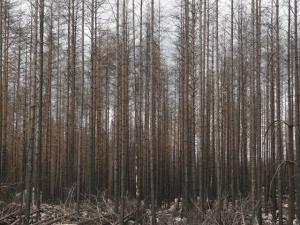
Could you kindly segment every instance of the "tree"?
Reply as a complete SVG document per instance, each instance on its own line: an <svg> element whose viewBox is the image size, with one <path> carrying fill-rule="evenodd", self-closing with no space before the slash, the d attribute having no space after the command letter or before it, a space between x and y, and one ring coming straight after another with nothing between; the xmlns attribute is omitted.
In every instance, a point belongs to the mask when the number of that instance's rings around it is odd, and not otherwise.
<svg viewBox="0 0 300 225"><path fill-rule="evenodd" d="M154 38L154 0L151 0L151 4L150 29L150 47L149 51L150 59L150 70L149 74L151 78L152 91L151 102L151 131L150 152L150 189L151 203L151 207L152 225L156 225L156 208L154 179L155 179L154 175L156 175L154 169L154 155L156 151L156 146L155 144L157 140L156 135L156 102L157 80L155 70L154 58L155 48L154 43L155 45Z"/></svg>
<svg viewBox="0 0 300 225"><path fill-rule="evenodd" d="M3 65L3 73L2 86L1 90L2 92L0 97L2 97L1 101L2 105L2 119L1 117L2 123L2 128L1 126L2 132L1 131L2 136L1 138L2 162L2 169L3 177L6 177L7 175L8 147L8 92L8 84L9 62L9 53L10 45L9 47L10 33L10 17L9 6L8 2L5 2L4 7L4 25L3 23L4 29L4 34L5 40L4 38Z"/></svg>
<svg viewBox="0 0 300 225"><path fill-rule="evenodd" d="M1 33L0 38L0 104L2 107L2 92L3 86L2 88L3 72L3 60L2 62L3 54L3 0L1 0L0 3L0 35ZM1 176L3 176L4 175L3 170L3 160L2 139L2 110L0 110L0 162Z"/></svg>
<svg viewBox="0 0 300 225"><path fill-rule="evenodd" d="M81 183L81 157L83 146L83 138L84 132L83 134L84 106L84 95L85 75L85 38L84 40L85 32L84 33L85 25L85 1L83 0L82 3L82 22L81 20L82 25L81 30L82 28L81 45L81 95L81 102L80 123L80 147L78 148L77 159L77 214L79 217L80 205Z"/></svg>
<svg viewBox="0 0 300 225"><path fill-rule="evenodd" d="M40 210L41 200L40 196L41 190L41 172L42 146L42 142L43 132L42 128L43 120L43 109L42 105L43 97L43 72L44 74L43 69L44 61L43 57L44 53L44 6L44 0L40 0L39 7L40 22L39 31L40 36L39 41L39 99L38 120L38 139L37 154L36 161L37 159L36 166L37 173L36 175L37 181L36 185L38 186L36 187L37 193L37 205L38 211L37 215L38 221L40 218Z"/></svg>
<svg viewBox="0 0 300 225"><path fill-rule="evenodd" d="M299 86L300 88L299 80L299 76L298 47L298 1L294 0L294 47L295 51L294 54L295 71L294 69L295 89L295 101L295 127L296 131L298 131L300 127L300 107ZM295 170L296 190L297 195L296 198L296 212L297 218L300 218L300 192L299 194L300 186L300 171L299 166L295 166ZM295 135L296 145L296 165L299 165L300 161L300 135Z"/></svg>
<svg viewBox="0 0 300 225"><path fill-rule="evenodd" d="M294 150L293 152L294 146L293 129L292 125L294 121L294 120L293 116L294 112L292 93L293 93L292 82L293 80L291 72L291 1L289 0L288 5L288 54L287 58L288 88L288 121L289 125L288 130L288 145L287 156L288 160L293 161L294 161ZM295 216L295 194L294 173L294 169L293 165L289 165L289 205L288 220L288 224L292 224Z"/></svg>
<svg viewBox="0 0 300 225"><path fill-rule="evenodd" d="M281 121L281 77L280 56L280 52L279 31L279 0L276 0L276 100L277 108L276 106L277 112L276 110L277 117L277 121ZM282 178L281 170L279 170L278 177L278 189L279 219L278 217L280 225L283 223L282 220L282 181L283 183ZM278 159L279 163L283 160L282 139L281 125L280 124L277 130L277 147Z"/></svg>
<svg viewBox="0 0 300 225"><path fill-rule="evenodd" d="M30 138L29 149L27 155L26 175L25 182L25 186L26 190L25 194L25 219L24 224L27 225L29 224L30 215L30 211L32 196L32 184L33 154L35 147L35 143L36 115L37 93L37 77L36 79L37 73L37 49L38 41L37 43L38 15L38 0L36 0L34 6L34 12L33 23L31 24L32 36L31 48L32 48L31 52L33 52L33 57L31 63L31 70L32 83L33 85L31 91L32 96L31 97L31 118Z"/></svg>

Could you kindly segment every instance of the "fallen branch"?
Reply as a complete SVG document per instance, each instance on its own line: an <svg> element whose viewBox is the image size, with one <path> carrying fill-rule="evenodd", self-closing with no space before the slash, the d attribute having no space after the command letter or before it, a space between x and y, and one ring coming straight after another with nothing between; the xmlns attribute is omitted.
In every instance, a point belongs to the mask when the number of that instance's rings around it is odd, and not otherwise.
<svg viewBox="0 0 300 225"><path fill-rule="evenodd" d="M125 217L113 224L114 225L118 225L116 224L122 223L122 220L124 223L125 221L126 223L130 216L131 216L137 212L137 210L135 210L133 211L125 216Z"/></svg>
<svg viewBox="0 0 300 225"><path fill-rule="evenodd" d="M16 215L19 211L20 213L20 209L16 210L13 212L9 214L4 216L5 217L0 218L0 222L4 221L4 220Z"/></svg>
<svg viewBox="0 0 300 225"><path fill-rule="evenodd" d="M15 225L21 221L20 217L19 219L18 219L9 225Z"/></svg>

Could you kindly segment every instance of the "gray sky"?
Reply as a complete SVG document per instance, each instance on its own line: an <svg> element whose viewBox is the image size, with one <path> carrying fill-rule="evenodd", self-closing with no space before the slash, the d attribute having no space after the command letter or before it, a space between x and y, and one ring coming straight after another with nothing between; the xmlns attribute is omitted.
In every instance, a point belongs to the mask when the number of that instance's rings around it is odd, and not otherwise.
<svg viewBox="0 0 300 225"><path fill-rule="evenodd" d="M174 50L174 43L176 40L176 22L171 18L178 13L178 7L180 0L159 0L155 0L155 7L157 8L160 1L161 6L162 26L163 30L162 35L162 45L163 53L166 57L170 59L172 54ZM113 10L115 10L116 0L105 0L106 2L105 7L100 9L98 15L98 20L101 25L103 29L110 28L114 29L116 23L113 14ZM224 20L225 16L230 13L230 0L219 0L220 6L220 21ZM22 9L29 14L29 2L35 0L12 0L17 2L21 10ZM139 8L140 0L135 0L137 18L136 19L137 27L139 22ZM281 0L281 13L285 14L284 13L286 9L284 0ZM249 4L250 0L234 0L235 4L242 1L245 4ZM270 0L262 0L262 5L271 5ZM144 12L146 12L146 8L149 0L144 0ZM129 9L133 8L132 7L132 0L128 0ZM215 0L207 0L211 5L215 3ZM89 32L87 27L87 37ZM89 26L88 22L86 27ZM62 2L67 0L61 0ZM49 0L45 2L50 2ZM225 23L230 24L231 23Z"/></svg>

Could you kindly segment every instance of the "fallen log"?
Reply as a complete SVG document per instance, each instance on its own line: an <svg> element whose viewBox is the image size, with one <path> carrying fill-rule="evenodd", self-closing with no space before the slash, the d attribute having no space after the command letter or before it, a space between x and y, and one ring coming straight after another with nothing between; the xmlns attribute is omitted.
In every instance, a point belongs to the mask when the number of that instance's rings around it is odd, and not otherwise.
<svg viewBox="0 0 300 225"><path fill-rule="evenodd" d="M133 211L125 216L125 217L121 219L114 223L112 223L103 216L102 217L101 219L100 217L96 218L84 219L84 220L77 223L77 225L82 225L87 224L93 222L98 222L98 221L100 222L104 219L108 224L113 225L117 225L121 223L122 223L122 221L126 223L130 218L130 217L136 213L136 210Z"/></svg>
<svg viewBox="0 0 300 225"><path fill-rule="evenodd" d="M37 223L31 224L34 225L50 225L56 222L61 221L61 220L66 218L69 217L73 216L75 213L71 213L73 214L64 215L57 218L52 219L52 218L36 222Z"/></svg>
<svg viewBox="0 0 300 225"><path fill-rule="evenodd" d="M99 218L91 218L89 219L85 219L81 221L77 222L77 225L81 225L88 224L92 222L96 222L100 220Z"/></svg>

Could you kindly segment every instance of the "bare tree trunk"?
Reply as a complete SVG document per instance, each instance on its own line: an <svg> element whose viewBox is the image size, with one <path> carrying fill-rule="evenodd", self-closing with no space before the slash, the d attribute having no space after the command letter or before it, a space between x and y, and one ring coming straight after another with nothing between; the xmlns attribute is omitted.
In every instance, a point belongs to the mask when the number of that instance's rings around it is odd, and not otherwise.
<svg viewBox="0 0 300 225"><path fill-rule="evenodd" d="M156 225L156 210L155 193L154 178L155 180L154 173L154 155L156 150L156 146L155 144L157 140L156 139L156 90L157 92L156 85L156 76L154 64L154 31L154 0L151 0L151 4L150 33L150 53L149 51L150 57L150 76L152 80L151 82L152 84L151 108L151 133L150 154L150 185L151 207L151 211L152 225Z"/></svg>
<svg viewBox="0 0 300 225"><path fill-rule="evenodd" d="M56 112L57 128L56 126L57 132L57 146L56 155L57 157L55 169L56 171L55 175L56 179L55 183L58 187L63 185L62 178L63 172L61 171L62 153L61 155L62 149L62 119L62 84L61 67L61 63L60 50L59 46L60 46L60 17L60 9L58 13L57 30L57 47L58 45L57 52L57 78L56 82L57 88L56 86L57 103L56 108L57 106ZM56 188L55 195L60 196L61 198L62 194L61 188Z"/></svg>
<svg viewBox="0 0 300 225"><path fill-rule="evenodd" d="M117 88L117 96L116 119L115 117L116 123L116 147L114 151L114 193L115 209L118 210L119 202L119 165L118 167L119 162L120 142L120 125L121 121L120 114L120 110L121 92L120 94L121 89L120 88L121 84L119 55L120 43L120 0L117 0L117 6L116 4L117 9L116 24L116 33L117 37L116 50L116 68Z"/></svg>
<svg viewBox="0 0 300 225"><path fill-rule="evenodd" d="M81 184L81 157L83 146L83 134L84 104L84 94L85 86L84 88L85 82L85 58L84 56L85 50L84 46L85 42L84 35L85 37L84 27L85 29L85 0L82 0L82 25L81 29L82 34L81 39L81 86L81 101L80 122L80 145L78 149L77 166L77 197L76 195L77 201L77 215L79 218L80 208L80 204Z"/></svg>
<svg viewBox="0 0 300 225"><path fill-rule="evenodd" d="M50 9L50 22L48 42L48 57L47 74L46 99L45 110L44 108L45 120L44 122L45 126L45 156L40 158L42 161L45 160L45 168L42 172L42 177L46 177L46 182L44 182L40 189L43 190L43 194L48 200L51 192L52 194L52 189L53 185L51 185L53 180L52 167L52 149L51 151L52 145L52 94L52 90L53 56L53 9L51 4Z"/></svg>
<svg viewBox="0 0 300 225"><path fill-rule="evenodd" d="M221 123L220 112L221 91L220 90L221 86L220 81L221 83L220 74L220 65L219 60L220 62L219 41L219 0L216 0L216 32L215 36L216 40L215 39L216 45L216 73L217 97L216 101L217 103L217 124L216 129L217 127L216 150L216 160L217 188L217 202L218 200L217 222L221 222L222 199L222 189L221 170L221 144L220 146L221 140L221 134L220 130L221 128L220 121Z"/></svg>
<svg viewBox="0 0 300 225"><path fill-rule="evenodd" d="M231 72L230 91L230 101L231 105L229 111L231 112L229 113L230 119L230 126L228 127L229 131L229 146L230 152L227 153L231 155L231 163L230 169L231 169L230 173L231 177L230 186L230 196L234 206L235 204L236 195L235 184L236 178L235 174L236 168L235 168L237 161L236 159L237 157L235 153L235 122L234 118L235 100L234 93L235 95L234 79L235 75L234 66L234 0L231 0L231 38L230 36L231 44L231 51L230 49L231 57L231 69L230 74Z"/></svg>
<svg viewBox="0 0 300 225"><path fill-rule="evenodd" d="M28 86L28 67L27 69L28 61L28 56L27 49L28 51L28 46L26 43L25 55L26 53L25 59L26 69L25 67L24 82L24 96L23 115L23 143L22 162L22 167L21 165L22 171L22 177L21 181L22 185L22 196L25 196L24 195L25 187L26 167L26 157L28 153L28 145L27 147L28 142L27 140L28 136L27 132L28 126L28 113L27 109L28 103L27 104ZM24 198L22 197L21 206L23 207L24 202Z"/></svg>
<svg viewBox="0 0 300 225"><path fill-rule="evenodd" d="M273 7L273 0L272 2L272 6L271 25L271 63L271 85L270 102L271 100L270 107L271 115L270 119L272 124L275 120L275 76L274 69L275 65L274 60L273 54L274 56L274 38L273 17ZM271 134L271 164L272 162L271 171L271 175L272 177L275 173L275 163L274 163L276 159L275 146L275 135L273 131ZM276 221L276 203L277 205L276 196L276 185L273 184L270 191L271 196L271 206L272 210L273 220Z"/></svg>
<svg viewBox="0 0 300 225"><path fill-rule="evenodd" d="M191 187L191 197L193 200L196 196L196 163L196 151L195 153L196 147L195 145L196 141L195 135L196 129L196 100L195 102L196 94L196 42L196 5L195 0L192 0L192 2L191 11L192 15L191 42L192 47L191 48L191 58L192 56L191 63L191 101L190 112L191 116L189 125L191 130L190 141L191 144L190 149L191 173L191 177L190 183ZM215 185L212 181L212 185L214 186ZM213 150L214 152L214 147Z"/></svg>
<svg viewBox="0 0 300 225"><path fill-rule="evenodd" d="M183 98L182 105L183 103L182 111L183 109L182 116L182 123L183 135L182 139L183 143L183 172L184 176L183 185L183 212L185 216L187 216L190 208L190 198L189 200L190 195L189 190L190 192L189 182L190 176L188 167L190 151L189 146L189 135L190 133L188 120L189 122L189 78L190 68L189 36L189 0L184 0L184 20L183 24L184 29L183 38L183 45L184 49L183 56L183 68L182 81L183 79L182 86Z"/></svg>
<svg viewBox="0 0 300 225"><path fill-rule="evenodd" d="M281 121L281 84L280 57L279 26L279 0L276 0L276 89L276 94L277 112L276 110L277 117L277 121ZM278 217L279 221L279 225L283 224L282 218L283 214L282 209L282 175L281 168L278 173L278 205L279 213ZM278 161L280 164L283 159L283 154L282 135L281 126L279 123L277 130L277 147Z"/></svg>
<svg viewBox="0 0 300 225"><path fill-rule="evenodd" d="M256 125L256 97L254 91L252 91L251 94L251 120L250 130L251 128L250 137L250 152L251 174L251 201L253 213L253 217L257 216L256 215L256 207L255 209L256 202L257 186L256 165L257 167L256 160L256 133L255 135L256 128L255 123ZM255 90L256 71L255 66L256 65L255 58L255 4L254 0L252 0L251 5L251 42L252 46L251 51L251 80L250 78L251 85L250 83L251 90Z"/></svg>
<svg viewBox="0 0 300 225"><path fill-rule="evenodd" d="M137 145L136 152L136 188L137 208L138 210L136 214L136 223L138 223L138 218L140 218L141 211L139 210L141 205L142 185L142 171L143 159L142 152L143 148L142 133L142 103L143 97L142 93L143 71L143 0L140 0L140 12L139 35L139 71L136 79L137 85L136 83L137 90L136 88L137 102L137 109L136 127L137 131L136 140L136 147Z"/></svg>
<svg viewBox="0 0 300 225"><path fill-rule="evenodd" d="M3 85L2 87L3 73L3 59L2 61L3 53L3 10L3 0L0 0L0 103L1 109L3 103L2 99ZM2 142L2 127L3 123L2 118L2 110L0 110L0 175L2 178L4 174L3 167L3 159Z"/></svg>
<svg viewBox="0 0 300 225"><path fill-rule="evenodd" d="M288 130L288 137L287 156L288 160L293 161L294 161L294 146L293 133L293 129L292 125L294 121L293 118L293 91L292 84L293 80L291 72L291 66L292 68L291 59L291 0L289 0L288 3L288 54L287 59L288 81L288 121L289 125ZM288 203L289 207L288 212L288 225L292 225L295 215L295 193L294 172L294 167L293 165L289 165L289 171L288 175L289 179L289 194Z"/></svg>
<svg viewBox="0 0 300 225"><path fill-rule="evenodd" d="M258 201L258 207L257 213L259 224L262 224L262 215L260 202L259 200L262 198L261 193L262 182L261 181L262 174L261 155L261 128L262 120L261 116L262 112L261 106L261 35L261 14L261 2L260 0L256 0L255 5L255 18L256 44L255 49L256 47L256 63L255 61L256 67L256 98L255 96L256 102L256 108L255 112L256 116L256 156L257 166L256 164L257 170L257 188L256 201Z"/></svg>
<svg viewBox="0 0 300 225"><path fill-rule="evenodd" d="M36 77L37 73L37 31L38 21L37 23L38 15L38 8L37 10L38 0L35 1L35 6L33 23L31 24L31 28L33 31L32 35L33 39L31 43L33 45L31 46L33 53L33 59L30 60L31 66L30 73L33 84L33 87L31 87L31 114L32 119L31 120L30 135L29 146L27 156L26 174L25 181L25 186L26 190L25 195L25 215L24 224L29 225L30 214L30 210L32 195L32 184L33 158L33 154L35 147L35 127L36 117L37 91L36 89L37 85Z"/></svg>
<svg viewBox="0 0 300 225"><path fill-rule="evenodd" d="M90 178L88 178L89 192L90 194L94 194L95 188L95 134L95 107L96 79L96 47L97 45L95 40L96 35L95 18L96 9L95 4L95 0L92 0L91 5L91 59L91 66L90 95L90 148L90 153L88 161L89 161L88 169Z"/></svg>
<svg viewBox="0 0 300 225"><path fill-rule="evenodd" d="M296 163L295 169L296 191L296 214L299 221L300 217L300 167L299 169L300 161L300 137L299 133L300 125L300 100L299 91L300 85L299 74L298 43L298 0L294 0L294 44L295 42L294 50L295 50L294 54L295 60L294 59L295 67L295 72L294 76L295 82L295 94L295 125L296 133L295 137L296 141Z"/></svg>
<svg viewBox="0 0 300 225"><path fill-rule="evenodd" d="M31 46L33 53L33 58L34 59L30 60L31 64L31 69L30 74L33 80L33 86L31 90L31 114L32 120L31 122L29 148L27 158L26 172L25 185L26 190L25 195L25 215L24 224L29 225L31 201L32 199L32 184L33 162L33 154L35 147L35 131L36 115L37 93L37 43L37 38L38 32L37 34L38 24L38 0L36 0L34 5L35 5L33 24L31 24L31 29L33 30L32 37L33 35L32 46Z"/></svg>
<svg viewBox="0 0 300 225"><path fill-rule="evenodd" d="M37 181L36 186L37 184L36 190L37 188L37 210L38 208L37 218L39 221L40 217L41 194L41 172L42 166L41 168L42 150L42 139L43 135L42 130L43 126L43 103L42 105L43 99L43 66L44 62L43 59L44 49L43 51L44 43L44 0L40 0L39 6L40 20L39 35L40 33L39 46L39 96L38 125L38 132L37 157L36 168L37 172L36 175Z"/></svg>
<svg viewBox="0 0 300 225"><path fill-rule="evenodd" d="M19 172L18 165L19 167L18 158L17 148L18 143L18 139L19 121L19 102L20 98L19 93L20 87L21 59L21 46L20 37L19 40L19 45L18 43L16 70L14 85L13 90L13 115L11 119L12 119L13 124L12 128L11 147L12 152L11 157L11 168L7 168L9 169L13 169L14 171L12 177L9 181L12 182L17 182L19 176Z"/></svg>
<svg viewBox="0 0 300 225"><path fill-rule="evenodd" d="M9 7L8 2L5 2L4 13L4 34L5 38L4 42L3 69L2 91L2 106L1 104L2 112L2 128L1 126L2 132L1 148L2 150L2 166L1 171L2 169L3 178L7 178L7 173L8 159L9 161L8 154L8 104L9 98L8 87L9 79L8 81L9 75L9 64L10 32L10 22Z"/></svg>
<svg viewBox="0 0 300 225"><path fill-rule="evenodd" d="M72 0L71 3L71 69L71 96L70 123L70 146L69 146L71 151L70 152L70 184L73 184L76 179L73 179L77 176L75 174L76 163L75 159L76 151L76 119L76 23L75 16L76 18L75 12L76 14L75 7L75 0Z"/></svg>

